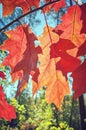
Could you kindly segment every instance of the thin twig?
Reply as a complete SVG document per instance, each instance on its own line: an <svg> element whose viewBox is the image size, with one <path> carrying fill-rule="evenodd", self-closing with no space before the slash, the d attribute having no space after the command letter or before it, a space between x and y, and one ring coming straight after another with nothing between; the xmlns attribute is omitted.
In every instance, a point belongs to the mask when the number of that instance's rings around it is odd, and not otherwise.
<svg viewBox="0 0 86 130"><path fill-rule="evenodd" d="M69 1L71 7L73 5L72 0Z"/></svg>
<svg viewBox="0 0 86 130"><path fill-rule="evenodd" d="M51 44L52 44L52 39L49 28L47 20L45 15L45 11L42 9L44 16L44 17L46 24L49 36Z"/></svg>
<svg viewBox="0 0 86 130"><path fill-rule="evenodd" d="M1 27L0 32L4 31L4 30L14 23L18 21L22 18L28 15L29 14L30 14L36 11L40 10L45 7L49 5L53 4L61 0L56 0L51 2L50 2L40 7L30 11L17 18L2 28Z"/></svg>

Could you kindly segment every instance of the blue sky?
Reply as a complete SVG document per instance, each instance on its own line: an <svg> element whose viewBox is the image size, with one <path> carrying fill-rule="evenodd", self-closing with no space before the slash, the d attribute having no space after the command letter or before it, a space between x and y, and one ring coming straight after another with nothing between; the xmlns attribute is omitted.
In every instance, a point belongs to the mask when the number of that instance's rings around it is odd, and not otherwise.
<svg viewBox="0 0 86 130"><path fill-rule="evenodd" d="M2 18L2 4L0 4L0 18Z"/></svg>

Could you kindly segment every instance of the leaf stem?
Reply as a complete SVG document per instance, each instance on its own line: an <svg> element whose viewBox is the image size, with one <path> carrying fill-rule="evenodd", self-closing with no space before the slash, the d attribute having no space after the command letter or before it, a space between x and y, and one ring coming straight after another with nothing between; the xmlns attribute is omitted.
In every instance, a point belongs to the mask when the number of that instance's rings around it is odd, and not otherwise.
<svg viewBox="0 0 86 130"><path fill-rule="evenodd" d="M49 36L51 44L52 44L52 39L49 28L48 23L46 18L44 9L42 9L44 16L44 17L46 24Z"/></svg>

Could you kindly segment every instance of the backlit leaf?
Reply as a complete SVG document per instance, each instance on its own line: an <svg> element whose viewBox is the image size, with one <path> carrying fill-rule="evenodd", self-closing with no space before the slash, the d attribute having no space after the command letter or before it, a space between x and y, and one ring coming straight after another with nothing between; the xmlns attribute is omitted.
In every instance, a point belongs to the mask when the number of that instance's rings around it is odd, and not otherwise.
<svg viewBox="0 0 86 130"><path fill-rule="evenodd" d="M84 93L86 93L86 60L72 73L71 77L72 75L74 82L73 80L73 85L74 95L75 99L82 95Z"/></svg>
<svg viewBox="0 0 86 130"><path fill-rule="evenodd" d="M50 53L50 57L53 58L60 57L60 59L57 63L56 61L56 68L57 70L61 70L66 77L67 77L67 73L70 72L74 71L80 64L80 60L72 56L67 53L67 50L69 50L73 48L75 48L75 44L74 46L71 41L66 39L60 39L56 44L52 44L50 48L51 48Z"/></svg>
<svg viewBox="0 0 86 130"><path fill-rule="evenodd" d="M66 4L65 0L60 0L56 2L55 3L48 6L44 8L45 12L48 12L52 9L56 12L61 8L66 6ZM46 3L49 3L50 1L51 0L46 0Z"/></svg>
<svg viewBox="0 0 86 130"><path fill-rule="evenodd" d="M17 72L22 70L22 78L19 84L18 85L18 91L16 95L17 96L23 91L27 84L29 79L30 73L32 76L33 76L35 72L35 71L37 68L38 57L38 53L41 53L41 51L40 47L35 47L34 41L37 40L36 36L31 32L30 31L28 27L24 27L23 30L24 28L24 32L26 36L26 43L27 47L24 53L23 54L23 58L18 62L14 68L13 73ZM33 75L32 74L32 72L34 72Z"/></svg>
<svg viewBox="0 0 86 130"><path fill-rule="evenodd" d="M12 70L13 70L16 64L22 59L24 51L25 51L26 47L26 37L22 26L17 27L16 29L8 31L9 32L6 32L7 37L8 35L8 39L4 41L4 42L0 47L1 50L5 50L9 51L9 55L4 59L3 64L3 65L10 66ZM21 34L21 38L20 36Z"/></svg>
<svg viewBox="0 0 86 130"><path fill-rule="evenodd" d="M58 63L57 61L56 68L58 70L62 70L63 73L66 77L68 72L73 72L80 64L81 63L79 59L76 58L71 56L68 54L64 52L63 52L60 54L61 58L59 61Z"/></svg>
<svg viewBox="0 0 86 130"><path fill-rule="evenodd" d="M68 39L72 41L72 43L78 47L82 44L83 44L83 43L85 40L85 34L81 34L80 32L82 28L82 20L80 19L81 17L81 10L79 6L77 5L73 5L75 6L72 6L68 8L68 12L64 15L63 14L62 20L63 22L61 24L57 25L56 29L55 27L55 32L59 33L57 32L60 30L64 32L59 36L64 39Z"/></svg>
<svg viewBox="0 0 86 130"><path fill-rule="evenodd" d="M51 41L49 35L48 30L46 27L44 30L43 35L38 38L40 42L40 45L42 49L42 54L39 55L39 59L40 63L39 68L40 73L38 77L38 81L36 85L36 83L33 83L34 87L33 88L33 93L37 91L39 89L44 86L46 87L46 98L48 103L53 103L58 107L60 108L61 106L62 101L65 95L68 94L69 94L69 90L68 83L63 75L61 71L57 71L56 68L56 63L55 59L50 59L50 46L52 43L52 42L56 42L59 40L59 36L53 32L52 33L52 28L49 27L49 30L52 37L52 41L51 43Z"/></svg>
<svg viewBox="0 0 86 130"><path fill-rule="evenodd" d="M17 7L21 7L23 10L25 14L27 12L30 11L31 6L33 6L38 7L40 2L40 0L0 0L0 4L1 2L3 6L3 16L6 16L12 14L15 8Z"/></svg>
<svg viewBox="0 0 86 130"><path fill-rule="evenodd" d="M81 10L81 20L83 20L83 25L81 31L81 33L85 33L86 35L86 12L85 14L86 10L86 3L80 6Z"/></svg>
<svg viewBox="0 0 86 130"><path fill-rule="evenodd" d="M77 56L81 56L86 55L86 40L79 48L77 54Z"/></svg>
<svg viewBox="0 0 86 130"><path fill-rule="evenodd" d="M7 121L11 121L12 119L16 119L16 113L15 109L12 105L8 104L7 100L6 102L5 94L3 92L2 86L0 86L0 119L4 119L3 118L7 120Z"/></svg>

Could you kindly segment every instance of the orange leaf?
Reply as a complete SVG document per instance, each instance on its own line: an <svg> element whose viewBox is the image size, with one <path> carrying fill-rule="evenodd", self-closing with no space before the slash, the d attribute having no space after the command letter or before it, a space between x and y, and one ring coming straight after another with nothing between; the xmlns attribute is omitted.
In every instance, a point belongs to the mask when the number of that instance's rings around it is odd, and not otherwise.
<svg viewBox="0 0 86 130"><path fill-rule="evenodd" d="M44 12L48 12L52 9L56 12L61 8L66 6L66 4L65 0L62 0L58 1L51 5L49 5L43 9L46 11ZM50 1L51 0L46 0L46 3L49 3Z"/></svg>
<svg viewBox="0 0 86 130"><path fill-rule="evenodd" d="M70 91L68 83L66 80L66 79L63 75L61 71L59 71L53 70L51 67L52 71L50 69L50 73L52 73L50 77L51 77L50 82L49 80L49 84L47 84L46 93L46 98L48 103L53 103L59 108L61 108L61 104L63 100L65 95L70 94ZM51 64L53 65L53 63ZM53 67L55 66L51 66Z"/></svg>
<svg viewBox="0 0 86 130"><path fill-rule="evenodd" d="M64 15L63 14L62 20L63 22L55 28L55 32L59 33L58 32L59 30L63 32L61 33L60 37L64 39L68 39L72 41L72 43L76 45L78 48L82 43L83 45L83 43L85 39L85 34L82 34L80 33L82 28L82 20L80 19L81 17L81 10L79 6L77 5L73 5L75 6L72 6L68 8L68 12Z"/></svg>
<svg viewBox="0 0 86 130"><path fill-rule="evenodd" d="M65 95L69 93L69 90L68 83L65 78L62 74L62 72L61 71L57 71L56 68L56 64L55 59L50 59L50 45L52 44L49 36L48 29L45 27L43 34L43 35L38 38L40 42L40 45L42 49L42 54L39 55L39 59L40 63L39 68L40 73L38 77L38 81L37 84L33 82L34 87L33 88L33 93L37 91L40 88L44 86L46 86L46 98L48 103L55 103L56 106L60 108L61 104L62 101ZM59 36L52 31L52 28L49 27L50 35L51 33L52 42L57 42L59 40Z"/></svg>
<svg viewBox="0 0 86 130"><path fill-rule="evenodd" d="M24 52L26 48L26 42L27 44L26 39L26 37L22 26L17 27L16 29L6 32L6 34L8 37L8 39L4 41L4 42L0 47L0 49L9 51L9 55L4 59L3 64L3 65L10 66L12 70L12 72L14 68L17 63L22 59L23 55Z"/></svg>
<svg viewBox="0 0 86 130"><path fill-rule="evenodd" d="M11 1L7 0L0 0L0 4L1 2L3 6L3 16L6 16L11 14L11 12L12 14L15 8L15 0L9 0Z"/></svg>
<svg viewBox="0 0 86 130"><path fill-rule="evenodd" d="M48 103L54 103L59 109L61 106L61 104L63 100L64 96L70 93L68 82L67 82L65 77L63 75L61 71L56 71L55 61L56 60L52 59L48 61L48 64L44 71L41 73L40 74L38 78L38 82L37 86L36 83L33 89L35 91L41 87L44 86L46 87L46 98Z"/></svg>
<svg viewBox="0 0 86 130"><path fill-rule="evenodd" d="M15 8L17 7L21 7L23 9L24 13L28 12L30 10L31 6L33 6L38 7L40 2L40 0L32 0L34 1L30 0L25 1L27 0L0 0L0 4L1 2L3 6L3 16L6 16L12 14Z"/></svg>

